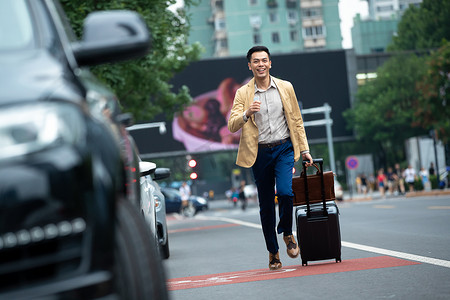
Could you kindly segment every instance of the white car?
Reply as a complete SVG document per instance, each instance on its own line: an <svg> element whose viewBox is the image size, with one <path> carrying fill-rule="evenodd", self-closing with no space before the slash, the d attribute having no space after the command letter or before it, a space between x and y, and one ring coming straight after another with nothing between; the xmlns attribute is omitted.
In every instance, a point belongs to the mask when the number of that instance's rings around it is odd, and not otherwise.
<svg viewBox="0 0 450 300"><path fill-rule="evenodd" d="M335 178L334 181L334 187L336 200L341 201L343 200L343 189L340 183Z"/></svg>
<svg viewBox="0 0 450 300"><path fill-rule="evenodd" d="M168 234L166 219L165 198L161 191L159 186L156 180L164 179L170 177L170 169L166 168L157 168L155 163L152 162L140 161L141 185L141 211L154 236L161 255L164 260L170 257Z"/></svg>
<svg viewBox="0 0 450 300"><path fill-rule="evenodd" d="M154 163L143 161L139 161L140 175L140 188L141 196L140 205L141 211L154 237L156 242L158 241L156 228L156 207L154 194L155 192L155 187L151 183L149 177L156 169L156 164Z"/></svg>

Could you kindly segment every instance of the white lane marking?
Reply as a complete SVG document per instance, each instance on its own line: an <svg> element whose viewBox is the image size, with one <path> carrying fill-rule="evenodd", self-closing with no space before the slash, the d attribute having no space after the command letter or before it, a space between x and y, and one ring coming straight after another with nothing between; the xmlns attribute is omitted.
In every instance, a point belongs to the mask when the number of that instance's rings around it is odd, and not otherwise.
<svg viewBox="0 0 450 300"><path fill-rule="evenodd" d="M364 245L349 242L341 241L342 246L359 250L390 256L396 257L413 261L435 265L450 268L450 261L417 255L396 251ZM232 223L257 229L262 229L262 226L258 224L243 221L224 217L215 217L201 216L197 216L197 218L207 220L214 220ZM296 231L292 234L296 236Z"/></svg>
<svg viewBox="0 0 450 300"><path fill-rule="evenodd" d="M450 268L450 261L433 258L396 251L369 246L348 242L342 241L342 246L355 249L386 255L400 258L435 265Z"/></svg>
<svg viewBox="0 0 450 300"><path fill-rule="evenodd" d="M197 216L195 217L199 219L210 220L215 220L220 221L227 222L240 225L258 229L262 229L262 226L258 224L247 222L229 218L224 217L220 217L212 216L214 217L206 216Z"/></svg>

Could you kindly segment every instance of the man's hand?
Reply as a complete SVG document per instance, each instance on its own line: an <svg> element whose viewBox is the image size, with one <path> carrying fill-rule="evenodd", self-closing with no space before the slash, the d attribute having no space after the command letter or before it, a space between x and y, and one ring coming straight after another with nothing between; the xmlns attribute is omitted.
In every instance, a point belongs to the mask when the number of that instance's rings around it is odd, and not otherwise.
<svg viewBox="0 0 450 300"><path fill-rule="evenodd" d="M302 157L303 161L310 161L306 163L305 162L306 167L312 166L313 164L313 159L310 153L309 152L307 153L302 154Z"/></svg>
<svg viewBox="0 0 450 300"><path fill-rule="evenodd" d="M248 110L246 111L246 115L248 118L255 113L260 111L260 101L253 101L250 106Z"/></svg>

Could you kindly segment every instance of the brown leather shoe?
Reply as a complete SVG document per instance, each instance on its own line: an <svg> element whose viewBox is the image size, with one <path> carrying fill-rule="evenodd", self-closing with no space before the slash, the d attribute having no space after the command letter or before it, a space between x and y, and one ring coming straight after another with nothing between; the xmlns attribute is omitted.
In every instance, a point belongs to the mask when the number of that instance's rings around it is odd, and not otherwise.
<svg viewBox="0 0 450 300"><path fill-rule="evenodd" d="M278 252L275 254L273 254L269 252L269 269L272 270L276 270L281 268L282 266L282 264L279 258L279 252Z"/></svg>
<svg viewBox="0 0 450 300"><path fill-rule="evenodd" d="M288 235L290 236L283 236L283 239L286 244L287 248L287 254L290 256L288 257L294 258L298 257L299 253L299 248L297 244L293 235Z"/></svg>

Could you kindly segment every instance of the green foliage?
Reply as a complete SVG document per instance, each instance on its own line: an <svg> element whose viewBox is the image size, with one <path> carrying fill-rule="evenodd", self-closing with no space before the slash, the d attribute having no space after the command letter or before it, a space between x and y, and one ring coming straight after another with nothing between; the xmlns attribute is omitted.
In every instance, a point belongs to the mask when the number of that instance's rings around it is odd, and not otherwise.
<svg viewBox="0 0 450 300"><path fill-rule="evenodd" d="M153 41L151 53L143 58L122 63L102 65L91 69L99 78L113 89L120 99L123 110L132 113L137 120L148 120L159 114L164 113L170 119L176 111L181 110L192 101L188 88L184 86L178 91L172 93L169 81L174 75L182 70L191 62L199 59L201 48L200 44L187 45L187 37L190 29L189 20L184 10L178 10L176 14L167 9L170 5L175 3L175 0L100 0L93 1L76 0L60 0L65 10L77 36L81 37L83 20L90 12L98 10L108 10L123 9L134 10L141 14L150 29ZM185 0L185 7L194 4L194 0Z"/></svg>
<svg viewBox="0 0 450 300"><path fill-rule="evenodd" d="M431 184L431 188L434 189L438 189L439 187L439 185L437 179L437 175L430 175L429 178Z"/></svg>
<svg viewBox="0 0 450 300"><path fill-rule="evenodd" d="M420 9L414 6L410 6L403 15L401 20L398 24L397 35L393 37L393 41L389 48L390 51L413 50L422 50L426 49L439 48L442 44L444 40L450 40L450 1L424 0L420 6Z"/></svg>
<svg viewBox="0 0 450 300"><path fill-rule="evenodd" d="M420 95L414 105L415 111L416 126L420 126L429 129L436 129L438 134L438 138L445 142L449 142L450 136L450 42L446 42L437 52L433 53L427 64L428 69L426 74L419 80L417 85Z"/></svg>
<svg viewBox="0 0 450 300"><path fill-rule="evenodd" d="M424 187L421 179L420 178L416 178L414 182L414 190L416 191L420 191L424 190Z"/></svg>
<svg viewBox="0 0 450 300"><path fill-rule="evenodd" d="M378 144L387 157L391 157L396 160L400 159L398 151L403 148L403 141L408 138L422 132L421 128L413 128L412 124L414 120L414 109L413 105L419 94L415 87L418 80L422 79L425 73L425 58L412 55L401 55L393 57L377 70L378 77L362 86L359 89L356 96L357 100L353 108L343 113L348 122L349 128L356 131L358 139L367 143Z"/></svg>

